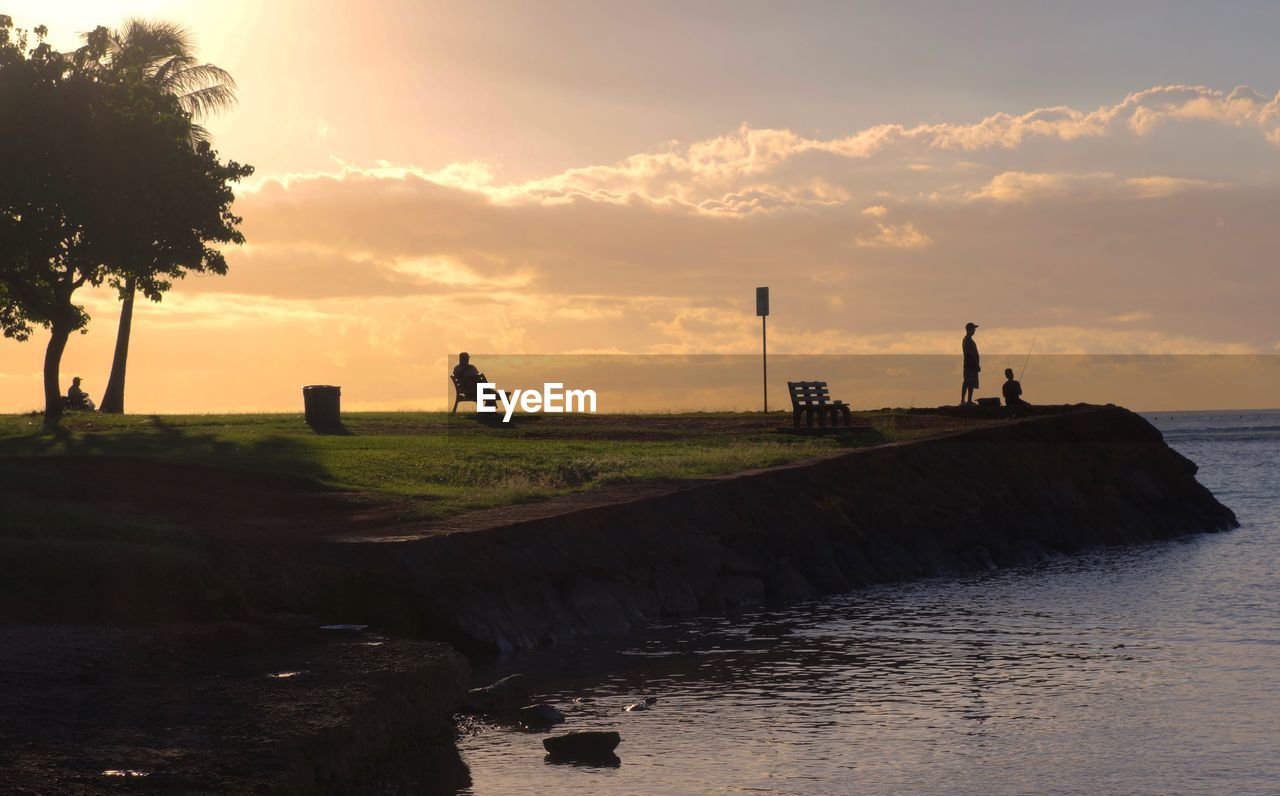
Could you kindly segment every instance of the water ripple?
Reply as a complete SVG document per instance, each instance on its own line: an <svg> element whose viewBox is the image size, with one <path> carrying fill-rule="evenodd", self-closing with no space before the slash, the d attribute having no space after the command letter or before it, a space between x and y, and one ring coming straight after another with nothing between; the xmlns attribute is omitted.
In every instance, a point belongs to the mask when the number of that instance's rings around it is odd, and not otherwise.
<svg viewBox="0 0 1280 796"><path fill-rule="evenodd" d="M1101 792L1280 793L1280 608L1280 413L1248 416L1162 415L1156 421L1170 443L1201 465L1200 478L1236 510L1245 526L1235 532L1119 550L1019 570L869 589L773 612L672 623L643 635L516 654L478 672L482 679L522 670L540 684L537 698L562 706L571 729L618 729L624 738L617 769L568 768L543 764L540 735L481 726L460 742L478 794L589 793L1096 793ZM647 695L660 698L649 711L624 713L622 707Z"/></svg>

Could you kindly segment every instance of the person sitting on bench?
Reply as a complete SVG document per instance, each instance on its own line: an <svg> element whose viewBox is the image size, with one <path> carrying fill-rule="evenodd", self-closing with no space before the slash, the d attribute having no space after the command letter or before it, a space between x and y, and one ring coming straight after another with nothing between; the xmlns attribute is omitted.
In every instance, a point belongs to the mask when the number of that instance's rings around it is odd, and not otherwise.
<svg viewBox="0 0 1280 796"><path fill-rule="evenodd" d="M469 353L462 351L459 355L459 362L453 370L453 375L456 381L460 394L467 396L466 400L474 401L476 394L476 385L482 382L487 382L488 380L484 373L478 370L475 365L471 364Z"/></svg>
<svg viewBox="0 0 1280 796"><path fill-rule="evenodd" d="M67 394L67 403L69 408L78 411L94 411L95 407L94 403L80 387L82 379L78 376L73 378L72 383Z"/></svg>
<svg viewBox="0 0 1280 796"><path fill-rule="evenodd" d="M1005 368L1006 381L1003 385L1002 390L1003 395L1006 406L1011 407L1026 407L1031 405L1022 398L1022 388L1020 382L1014 379L1014 371L1010 368Z"/></svg>
<svg viewBox="0 0 1280 796"><path fill-rule="evenodd" d="M456 413L458 404L462 402L477 402L477 388L480 383L491 383L490 379L470 362L470 355L466 352L461 352L458 356L459 362L452 371L451 376L455 389L455 395L453 407L450 413ZM507 390L496 389L489 394L490 401L505 401L510 394Z"/></svg>

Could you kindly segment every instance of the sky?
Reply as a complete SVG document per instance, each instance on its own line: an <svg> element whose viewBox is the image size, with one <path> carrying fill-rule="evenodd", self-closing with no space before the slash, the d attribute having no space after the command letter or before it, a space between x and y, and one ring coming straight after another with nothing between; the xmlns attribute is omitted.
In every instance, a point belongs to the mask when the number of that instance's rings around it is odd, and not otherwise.
<svg viewBox="0 0 1280 796"><path fill-rule="evenodd" d="M782 354L957 354L965 321L977 321L983 352L1066 354L1278 354L1280 104L1279 4L1150 3L364 2L6 2L18 26L48 25L54 45L73 48L81 32L136 16L180 22L194 33L201 57L230 71L238 82L239 106L207 123L220 153L258 169L236 194L247 245L227 251L230 275L192 277L136 312L127 401L133 411L294 410L304 383L340 384L349 409L433 408L441 405L450 354L750 354L760 347L753 288L771 286L770 350ZM71 341L62 370L97 396L106 382L119 307L110 291L86 291L91 331ZM37 408L44 336L0 343L0 412Z"/></svg>

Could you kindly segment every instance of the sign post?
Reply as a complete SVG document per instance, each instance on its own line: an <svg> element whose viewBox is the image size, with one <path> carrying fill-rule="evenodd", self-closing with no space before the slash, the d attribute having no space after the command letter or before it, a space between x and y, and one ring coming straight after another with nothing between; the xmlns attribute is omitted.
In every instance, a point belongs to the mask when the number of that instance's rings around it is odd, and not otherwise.
<svg viewBox="0 0 1280 796"><path fill-rule="evenodd" d="M762 318L762 377L763 399L763 411L767 414L768 410L767 395L767 317L769 313L769 288L765 286L756 288L756 314Z"/></svg>

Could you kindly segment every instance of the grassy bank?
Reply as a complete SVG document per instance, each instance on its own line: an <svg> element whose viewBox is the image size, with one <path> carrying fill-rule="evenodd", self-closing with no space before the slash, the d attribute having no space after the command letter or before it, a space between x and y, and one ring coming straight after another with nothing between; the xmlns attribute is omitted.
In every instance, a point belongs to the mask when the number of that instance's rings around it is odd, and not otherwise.
<svg viewBox="0 0 1280 796"><path fill-rule="evenodd" d="M5 483L26 480L14 470L13 457L101 457L143 459L285 475L333 489L371 493L399 500L417 519L441 518L476 509L529 501L606 484L642 479L699 477L774 465L838 450L936 432L939 423L906 422L907 415L880 411L859 416L859 427L825 435L786 433L784 415L719 414L528 417L510 426L486 425L440 413L352 414L345 418L347 435L320 435L311 431L298 415L68 416L58 433L44 433L36 416L0 416L0 467L10 471Z"/></svg>
<svg viewBox="0 0 1280 796"><path fill-rule="evenodd" d="M861 446L925 436L978 422L925 413L877 412L858 415L855 427L825 434L791 433L788 414L719 414L526 417L507 427L439 413L348 414L345 434L316 435L298 415L68 416L56 432L44 432L38 415L0 417L0 621L192 618L235 614L246 605L243 557L255 555L247 542L294 544L330 536L415 526L482 509L529 503L612 484L708 476L779 464Z"/></svg>

